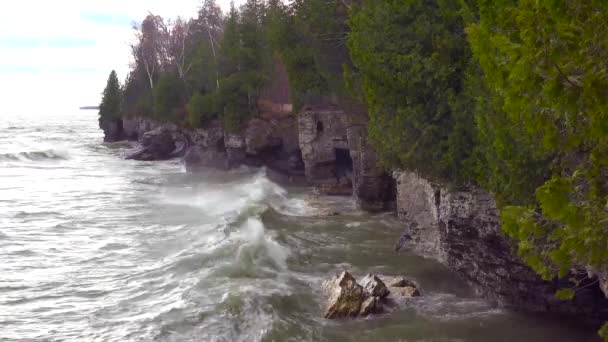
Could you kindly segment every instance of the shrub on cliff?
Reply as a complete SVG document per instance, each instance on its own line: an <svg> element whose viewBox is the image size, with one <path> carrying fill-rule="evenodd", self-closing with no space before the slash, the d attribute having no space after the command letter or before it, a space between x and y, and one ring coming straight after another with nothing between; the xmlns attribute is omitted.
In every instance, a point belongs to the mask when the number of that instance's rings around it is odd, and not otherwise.
<svg viewBox="0 0 608 342"><path fill-rule="evenodd" d="M418 171L427 177L458 183L470 180L470 157L474 146L475 130L470 98L464 90L471 58L471 54L466 39L459 1L386 1L364 0L361 4L352 6L349 24L351 31L348 37L348 45L353 63L360 75L362 89L370 116L369 135L374 146L384 162L389 166Z"/></svg>
<svg viewBox="0 0 608 342"><path fill-rule="evenodd" d="M99 118L100 122L104 120L109 120L118 119L121 117L122 91L116 73L113 69L110 74L108 79L107 84L102 94L102 100L99 107Z"/></svg>
<svg viewBox="0 0 608 342"><path fill-rule="evenodd" d="M183 82L175 75L171 73L164 73L159 79L153 90L153 105L155 119L163 121L172 121L176 122L181 121L180 114L184 104L184 96L185 92Z"/></svg>
<svg viewBox="0 0 608 342"><path fill-rule="evenodd" d="M199 128L203 127L210 121L217 116L217 113L215 103L215 97L211 94L206 94L204 95L197 92L191 98L187 106L188 116L188 122L192 128Z"/></svg>

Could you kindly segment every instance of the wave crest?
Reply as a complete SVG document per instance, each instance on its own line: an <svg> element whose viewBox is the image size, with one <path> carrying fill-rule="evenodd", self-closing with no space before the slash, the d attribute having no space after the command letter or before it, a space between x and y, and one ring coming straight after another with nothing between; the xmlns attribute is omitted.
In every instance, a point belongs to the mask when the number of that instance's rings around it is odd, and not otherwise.
<svg viewBox="0 0 608 342"><path fill-rule="evenodd" d="M64 151L49 149L51 150L35 151L24 152L14 153L8 153L0 154L0 161L20 161L24 162L54 160L64 160L68 159L68 154Z"/></svg>

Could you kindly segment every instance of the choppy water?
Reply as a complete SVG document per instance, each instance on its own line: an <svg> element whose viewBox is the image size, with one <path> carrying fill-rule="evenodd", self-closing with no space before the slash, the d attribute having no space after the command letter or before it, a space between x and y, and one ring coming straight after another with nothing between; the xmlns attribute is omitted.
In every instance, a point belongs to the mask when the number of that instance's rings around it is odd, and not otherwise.
<svg viewBox="0 0 608 342"><path fill-rule="evenodd" d="M355 211L348 199L313 199L305 189L285 189L269 181L262 170L242 169L227 173L211 172L188 174L179 162L141 162L122 160L125 144L103 144L94 112L78 112L55 115L0 116L0 341L478 341L593 341L596 334L582 331L565 321L548 320L499 310L474 297L463 283L438 264L412 255L396 254L392 250L401 228L389 215L372 216ZM425 296L389 315L354 321L324 321L318 287L321 280L344 267L360 274L370 271L413 276L421 283ZM335 217L318 217L325 205L343 213Z"/></svg>

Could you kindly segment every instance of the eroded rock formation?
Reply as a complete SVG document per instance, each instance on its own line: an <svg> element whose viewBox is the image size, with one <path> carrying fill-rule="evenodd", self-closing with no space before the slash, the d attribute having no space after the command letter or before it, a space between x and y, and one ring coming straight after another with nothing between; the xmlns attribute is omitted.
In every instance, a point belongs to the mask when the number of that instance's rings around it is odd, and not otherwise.
<svg viewBox="0 0 608 342"><path fill-rule="evenodd" d="M241 165L266 166L277 174L281 174L286 181L296 181L304 177L304 168L298 143L297 122L294 116L289 113L263 113L259 117L251 120L246 124L241 133L226 133L218 120L209 123L206 128L196 129L190 129L170 123L161 123L145 118L123 118L124 136L129 139L139 141L141 145L129 153L128 158L142 160L159 160L183 156L187 169L194 170L206 167L225 169ZM173 150L169 154L165 153L173 145Z"/></svg>
<svg viewBox="0 0 608 342"><path fill-rule="evenodd" d="M321 191L328 194L336 194L347 195L352 194L352 161L347 139L346 116L342 110L336 108L332 109L306 109L298 115L299 141L307 179L310 183L318 186Z"/></svg>
<svg viewBox="0 0 608 342"><path fill-rule="evenodd" d="M104 134L104 142L112 142L119 141L125 139L125 134L123 128L123 121L120 119L114 119L110 120L106 119L99 119L99 127L103 130Z"/></svg>
<svg viewBox="0 0 608 342"><path fill-rule="evenodd" d="M503 305L533 311L569 314L591 321L601 321L607 318L608 302L598 286L592 286L579 290L572 301L559 300L555 295L556 290L565 286L573 286L565 280L544 281L514 255L511 242L501 233L496 204L491 195L479 189L473 188L461 191L456 191L428 181L411 172L399 172L395 174L397 182L397 198L398 216L404 221L406 228L397 247L398 249L407 248L425 256L436 259L455 271L471 285L478 293Z"/></svg>
<svg viewBox="0 0 608 342"><path fill-rule="evenodd" d="M364 210L371 211L383 211L394 210L395 206L395 181L382 165L375 151L368 141L367 132L367 124L366 119L359 116L358 120L352 119L347 129L347 135L353 167L353 193L359 207Z"/></svg>

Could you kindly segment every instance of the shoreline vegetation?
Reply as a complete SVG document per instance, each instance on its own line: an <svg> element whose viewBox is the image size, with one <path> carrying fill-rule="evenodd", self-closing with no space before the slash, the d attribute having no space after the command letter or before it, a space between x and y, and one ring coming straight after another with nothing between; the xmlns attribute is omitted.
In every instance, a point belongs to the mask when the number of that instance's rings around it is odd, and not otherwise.
<svg viewBox="0 0 608 342"><path fill-rule="evenodd" d="M409 170L456 189L474 184L493 194L498 202L503 232L512 240L520 258L545 279L568 278L574 286L561 289L556 295L565 300L573 298L579 289L599 282L589 274L605 274L608 264L608 64L608 26L608 3L597 0L565 2L521 0L500 1L476 0L449 1L395 0L296 0L287 5L278 0L248 0L239 9L233 4L225 15L214 0L203 0L196 18L167 20L151 13L134 29L133 66L122 85L115 72L110 75L99 110L101 125L128 117L141 117L201 129L218 119L226 132L239 132L245 123L259 114L258 103L277 63L285 66L289 81L289 95L295 116L304 108L339 106L352 115L363 113L368 122L368 138L386 170ZM600 333L608 341L608 325Z"/></svg>

